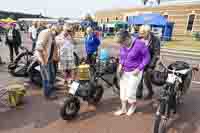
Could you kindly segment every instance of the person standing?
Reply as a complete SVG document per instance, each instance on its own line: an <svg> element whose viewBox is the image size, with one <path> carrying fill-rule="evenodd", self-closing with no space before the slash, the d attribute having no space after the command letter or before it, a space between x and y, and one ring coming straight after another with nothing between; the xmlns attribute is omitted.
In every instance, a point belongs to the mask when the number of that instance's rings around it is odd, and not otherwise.
<svg viewBox="0 0 200 133"><path fill-rule="evenodd" d="M15 25L10 25L8 31L6 35L6 44L8 45L10 54L10 62L13 62L14 58L13 55L14 57L14 51L16 56L19 54L19 47L20 47L22 42L21 37L21 33L20 35L19 29L18 31L15 27Z"/></svg>
<svg viewBox="0 0 200 133"><path fill-rule="evenodd" d="M46 29L47 29L45 22L38 22L37 27L38 25L37 34L37 38L39 36L40 32ZM50 27L51 27L51 26L50 25Z"/></svg>
<svg viewBox="0 0 200 133"><path fill-rule="evenodd" d="M75 80L76 75L75 68L76 68L75 63L74 55L75 49L74 44L75 46L75 42L73 38L73 31L72 27L68 25L64 25L63 28L63 32L62 30L61 34L56 37L56 44L57 44L59 49L60 63L61 68L63 71L65 75L65 83L66 85L70 85L71 84L73 80Z"/></svg>
<svg viewBox="0 0 200 133"><path fill-rule="evenodd" d="M30 37L32 41L32 52L34 52L36 44L37 36L37 22L33 22L32 26L29 28L29 31Z"/></svg>
<svg viewBox="0 0 200 133"><path fill-rule="evenodd" d="M85 45L87 57L87 63L92 64L94 60L93 58L94 54L98 51L98 48L100 44L100 40L99 39L94 32L95 31L91 28L93 27L88 27L86 31L87 36L86 34L85 39Z"/></svg>
<svg viewBox="0 0 200 133"><path fill-rule="evenodd" d="M57 27L55 26L53 26L48 29L46 29L40 32L40 33L37 40L35 52L35 55L40 63L42 79L44 81L42 81L44 92L44 96L48 99L56 99L57 97L55 93L55 89L54 85L56 77L55 67L54 62L59 60L58 51L57 46L55 41L55 37L57 33Z"/></svg>
<svg viewBox="0 0 200 133"><path fill-rule="evenodd" d="M151 27L148 25L143 25L142 27L141 25L139 32L139 36L140 38L144 38L143 40L148 48L151 56L151 60L149 64L146 66L143 77L145 83L148 90L147 98L146 96L145 99L151 99L154 94L154 92L152 87L151 78L151 74L154 69L155 69L158 59L159 61L160 53L160 40L155 36L154 35L151 31ZM137 92L137 96L138 98L142 98L143 90L143 79L142 82L141 82Z"/></svg>
<svg viewBox="0 0 200 133"><path fill-rule="evenodd" d="M141 81L143 73L145 66L149 63L150 59L150 55L147 47L144 42L137 38L133 38L129 32L124 30L121 30L117 35L117 41L120 45L120 55L119 66L117 72L120 78L120 93L121 105L121 109L114 113L117 116L125 114L129 116L133 114L135 112L137 104L136 97L136 93L138 86ZM129 103L130 107L128 111L127 110L127 103Z"/></svg>

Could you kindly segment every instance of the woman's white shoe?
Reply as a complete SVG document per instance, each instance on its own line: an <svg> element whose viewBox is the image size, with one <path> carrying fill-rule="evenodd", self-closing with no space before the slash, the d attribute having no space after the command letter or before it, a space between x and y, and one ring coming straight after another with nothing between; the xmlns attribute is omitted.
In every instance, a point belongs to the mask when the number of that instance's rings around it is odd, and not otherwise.
<svg viewBox="0 0 200 133"><path fill-rule="evenodd" d="M136 108L136 106L134 105L132 106L131 106L126 114L128 115L126 116L131 116L134 112L135 114Z"/></svg>
<svg viewBox="0 0 200 133"><path fill-rule="evenodd" d="M127 113L127 112L128 111L124 110L121 109L117 111L113 114L116 116L120 116Z"/></svg>

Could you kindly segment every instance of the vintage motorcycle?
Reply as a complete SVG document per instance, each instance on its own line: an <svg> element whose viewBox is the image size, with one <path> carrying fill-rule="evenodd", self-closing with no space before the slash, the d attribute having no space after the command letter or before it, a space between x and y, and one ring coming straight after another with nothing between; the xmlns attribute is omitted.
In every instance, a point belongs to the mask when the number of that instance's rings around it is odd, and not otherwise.
<svg viewBox="0 0 200 133"><path fill-rule="evenodd" d="M152 83L156 84L157 85L164 85L161 90L159 99L159 103L155 117L153 129L153 133L166 133L167 131L167 123L172 113L176 113L177 111L177 105L181 103L183 95L185 94L190 87L190 86L192 79L193 70L197 71L197 69L193 68L188 64L184 62L180 61L175 61L177 62L170 64L167 68L164 64L160 62L159 64L163 69L164 67L164 72L155 71L153 75L152 76Z"/></svg>
<svg viewBox="0 0 200 133"><path fill-rule="evenodd" d="M31 62L28 67L27 72L31 82L38 86L42 86L42 79L40 71L40 65L38 61L33 57L30 62ZM75 53L74 52L75 64L77 66L78 66L80 62L80 60L77 54ZM57 72L57 76L61 77L62 79L62 74L59 74L59 72ZM57 67L56 65L55 67Z"/></svg>
<svg viewBox="0 0 200 133"><path fill-rule="evenodd" d="M117 67L117 63L115 59L116 58L110 58L108 62L105 64L106 63L99 60L98 59L94 65L83 64L78 67L79 71L79 80L73 82L69 90L69 94L67 95L65 100L60 110L60 114L63 120L70 120L74 119L77 115L80 109L80 102L79 98L83 98L82 99L90 104L97 105L100 101L102 98L104 91L102 82L106 83L110 87L117 87L114 83L114 76L111 81L111 82L104 78L109 74L113 76L116 71Z"/></svg>
<svg viewBox="0 0 200 133"><path fill-rule="evenodd" d="M29 64L30 66L32 55L33 57L33 53L29 51L26 47L21 46L20 49L23 51L19 54L18 54L13 63L10 63L8 66L8 70L13 76L20 77L27 77L28 75L27 71Z"/></svg>

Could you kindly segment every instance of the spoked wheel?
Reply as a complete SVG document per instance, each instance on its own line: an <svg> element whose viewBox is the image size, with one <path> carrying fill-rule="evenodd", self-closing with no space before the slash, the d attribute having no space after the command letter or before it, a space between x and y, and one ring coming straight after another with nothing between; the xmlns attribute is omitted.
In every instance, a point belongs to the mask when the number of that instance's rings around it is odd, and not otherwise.
<svg viewBox="0 0 200 133"><path fill-rule="evenodd" d="M13 76L20 77L24 77L28 76L27 71L28 65L30 64L31 58L33 55L30 51L29 53L22 53L17 56L13 64L9 65L8 68L10 72Z"/></svg>
<svg viewBox="0 0 200 133"><path fill-rule="evenodd" d="M154 129L153 133L167 133L167 120L162 118L160 117L162 116L156 116L154 124Z"/></svg>
<svg viewBox="0 0 200 133"><path fill-rule="evenodd" d="M70 120L74 119L77 115L79 110L80 110L80 102L78 98L74 96L70 95L65 99L63 106L61 107L60 114L63 120Z"/></svg>
<svg viewBox="0 0 200 133"><path fill-rule="evenodd" d="M165 119L161 119L159 129L159 133L167 133L167 120Z"/></svg>
<svg viewBox="0 0 200 133"><path fill-rule="evenodd" d="M16 58L14 62L16 64L19 66L21 66L28 65L30 62L33 55L33 53L31 52L27 52L29 53L24 52L24 53L19 54Z"/></svg>
<svg viewBox="0 0 200 133"><path fill-rule="evenodd" d="M167 119L166 118L162 118L162 115L160 114L164 114L165 110L165 104L161 102L157 110L157 112L161 112L160 113L159 115L156 114L153 127L153 133L167 133Z"/></svg>

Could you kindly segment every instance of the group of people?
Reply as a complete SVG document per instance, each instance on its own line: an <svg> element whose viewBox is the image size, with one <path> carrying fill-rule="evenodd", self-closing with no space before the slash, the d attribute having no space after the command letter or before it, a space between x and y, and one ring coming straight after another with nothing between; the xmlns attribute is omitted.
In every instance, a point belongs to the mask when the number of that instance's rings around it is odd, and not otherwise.
<svg viewBox="0 0 200 133"><path fill-rule="evenodd" d="M131 115L135 112L137 104L137 99L143 98L143 80L148 88L148 94L146 99L151 99L154 93L151 82L151 74L156 65L160 55L160 43L159 39L150 32L151 30L150 26L146 25L142 25L139 29L138 33L133 36L132 34L125 30L121 30L117 33L116 38L116 42L120 44L120 49L119 64L118 68L117 73L120 78L120 89L121 109L114 113L116 116L124 114ZM67 24L62 25L64 26L52 25L47 25L39 24L34 22L32 26L29 31L32 42L32 50L35 56L39 62L41 68L42 82L44 93L45 98L49 99L53 99L57 98L55 91L55 83L56 75L58 64L63 71L65 78L65 84L71 84L73 80L75 80L77 76L76 73L75 58L74 57L76 41L75 42L73 27ZM99 39L92 28L88 27L86 31L85 42L85 48L87 55L87 61L90 65L93 60L93 55L97 52L99 47L101 43ZM20 33L13 25L9 30L6 36L6 43L8 44L10 51L10 58L13 62L13 48L16 54L19 54L18 48L21 44L21 38ZM127 110L127 104L131 105L130 106L129 110Z"/></svg>
<svg viewBox="0 0 200 133"><path fill-rule="evenodd" d="M30 38L32 41L32 51L36 50L35 49L37 38L39 34L42 30L46 29L47 27L46 23L42 22L33 22L31 27L29 27L29 32Z"/></svg>
<svg viewBox="0 0 200 133"><path fill-rule="evenodd" d="M8 29L6 33L6 39L5 44L8 46L10 55L10 62L12 63L14 60L14 52L16 56L19 54L19 48L22 44L22 38L20 30L18 26L16 25L18 24L12 24L14 25L9 25ZM38 22L34 22L32 26L32 28L31 26L29 30L30 36L30 37L33 43L32 47L32 51L34 51L36 45L36 41L38 36L41 30L46 29L46 25L44 23Z"/></svg>
<svg viewBox="0 0 200 133"><path fill-rule="evenodd" d="M76 42L74 38L74 31L72 26L68 24L64 24L63 26L55 25L49 25L46 29L41 31L38 35L37 40L33 39L33 44L34 50L35 48L34 54L40 63L42 79L43 80L42 85L43 83L44 96L48 99L56 99L57 97L55 92L56 88L54 83L55 83L56 74L58 65L63 72L65 76L65 82L66 86L69 86L72 82L72 81L76 79L77 75L76 76L75 56L74 58L75 48ZM97 51L99 44L100 46L100 41L96 35L95 36L94 30L90 27L88 27L86 33L87 31L87 35L85 37L85 47L87 55L87 61L88 63L92 62L92 55Z"/></svg>

